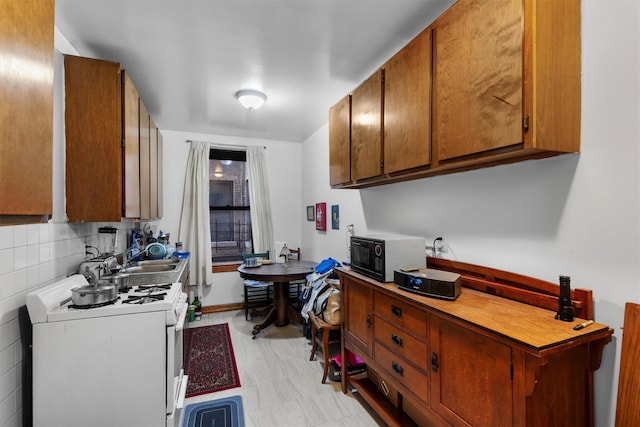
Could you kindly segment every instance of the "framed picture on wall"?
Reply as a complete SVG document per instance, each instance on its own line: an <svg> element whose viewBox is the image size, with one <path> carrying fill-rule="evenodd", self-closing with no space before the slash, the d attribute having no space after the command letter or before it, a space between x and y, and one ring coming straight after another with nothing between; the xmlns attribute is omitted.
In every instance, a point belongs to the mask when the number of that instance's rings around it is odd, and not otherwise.
<svg viewBox="0 0 640 427"><path fill-rule="evenodd" d="M311 205L306 207L307 216L307 220L310 221L314 221L315 219L315 217L314 206Z"/></svg>
<svg viewBox="0 0 640 427"><path fill-rule="evenodd" d="M331 208L331 213L332 229L337 230L339 229L339 205L332 205Z"/></svg>
<svg viewBox="0 0 640 427"><path fill-rule="evenodd" d="M316 208L315 216L315 220L316 230L326 231L326 203L322 202L323 203L316 203L315 210Z"/></svg>

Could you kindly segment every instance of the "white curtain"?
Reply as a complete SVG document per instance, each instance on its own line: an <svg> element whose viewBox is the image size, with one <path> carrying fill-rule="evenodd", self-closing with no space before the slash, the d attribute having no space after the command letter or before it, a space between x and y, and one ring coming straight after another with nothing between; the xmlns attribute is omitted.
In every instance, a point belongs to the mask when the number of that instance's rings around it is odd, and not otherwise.
<svg viewBox="0 0 640 427"><path fill-rule="evenodd" d="M261 252L270 251L270 258L273 260L277 259L278 254L275 254L275 244L273 236L273 230L269 186L267 177L266 164L264 153L265 149L261 146L247 146L247 162L249 193L251 209L251 217L254 252Z"/></svg>
<svg viewBox="0 0 640 427"><path fill-rule="evenodd" d="M190 252L190 285L211 285L213 280L209 207L209 142L192 141L188 159L185 177L183 199L178 236L178 240L183 242L185 250Z"/></svg>

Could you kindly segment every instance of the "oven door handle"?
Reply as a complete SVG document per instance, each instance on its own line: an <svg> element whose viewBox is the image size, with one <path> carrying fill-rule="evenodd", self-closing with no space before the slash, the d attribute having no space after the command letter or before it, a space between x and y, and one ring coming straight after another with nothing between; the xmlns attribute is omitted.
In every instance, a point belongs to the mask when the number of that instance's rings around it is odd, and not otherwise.
<svg viewBox="0 0 640 427"><path fill-rule="evenodd" d="M188 303L184 302L186 303L181 304L181 308L179 312L177 323L176 322L175 328L176 332L182 331L184 328L185 321L188 310Z"/></svg>

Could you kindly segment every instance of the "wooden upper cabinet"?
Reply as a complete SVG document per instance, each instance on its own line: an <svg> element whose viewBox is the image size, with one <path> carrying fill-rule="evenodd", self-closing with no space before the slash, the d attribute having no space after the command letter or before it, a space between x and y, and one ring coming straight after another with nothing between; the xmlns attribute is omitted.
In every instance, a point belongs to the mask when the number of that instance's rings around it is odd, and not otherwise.
<svg viewBox="0 0 640 427"><path fill-rule="evenodd" d="M519 0L496 0L489 3L482 0L459 0L437 20L435 35L434 106L435 138L437 145L437 156L441 161L513 145L523 141L523 101L522 97L523 79L522 59L523 55L523 2Z"/></svg>
<svg viewBox="0 0 640 427"><path fill-rule="evenodd" d="M125 142L124 151L124 175L123 179L124 187L124 195L125 199L124 204L125 209L123 216L129 218L141 218L140 191L140 163L139 159L140 147L139 98L137 91L127 72L123 71L122 85L123 89L123 96L122 100L123 108L123 129Z"/></svg>
<svg viewBox="0 0 640 427"><path fill-rule="evenodd" d="M375 177L382 174L383 105L384 100L383 89L384 70L378 70L353 91L351 99L351 176L354 181Z"/></svg>
<svg viewBox="0 0 640 427"><path fill-rule="evenodd" d="M54 0L30 1L14 1L0 0L0 81L0 177L0 224L9 224L46 221L52 212L53 95L54 57Z"/></svg>
<svg viewBox="0 0 640 427"><path fill-rule="evenodd" d="M150 202L151 198L151 157L150 134L150 120L148 112L141 100L139 100L139 112L140 134L140 150L139 154L140 168L140 192L141 218L149 219L151 216Z"/></svg>
<svg viewBox="0 0 640 427"><path fill-rule="evenodd" d="M384 79L384 173L392 173L428 165L431 159L431 48L431 29L428 28L415 38L383 66L385 75Z"/></svg>
<svg viewBox="0 0 640 427"><path fill-rule="evenodd" d="M85 222L120 221L122 216L122 117L120 65L117 63L67 55L64 60L65 74L66 189L66 208L69 221L74 222L81 221Z"/></svg>
<svg viewBox="0 0 640 427"><path fill-rule="evenodd" d="M330 185L334 185L347 183L351 181L351 96L347 95L330 108L329 113L329 147L330 177Z"/></svg>
<svg viewBox="0 0 640 427"><path fill-rule="evenodd" d="M65 90L66 174L67 217L73 222L114 222L123 220L144 220L160 218L158 187L159 173L157 129L153 124L153 137L150 117L131 79L118 63L66 55L65 60Z"/></svg>
<svg viewBox="0 0 640 427"><path fill-rule="evenodd" d="M161 149L159 148L158 131L156 124L150 117L149 120L149 136L150 146L149 151L150 171L149 178L150 182L149 189L149 218L160 218L159 211L159 182L162 176L159 163L161 160Z"/></svg>

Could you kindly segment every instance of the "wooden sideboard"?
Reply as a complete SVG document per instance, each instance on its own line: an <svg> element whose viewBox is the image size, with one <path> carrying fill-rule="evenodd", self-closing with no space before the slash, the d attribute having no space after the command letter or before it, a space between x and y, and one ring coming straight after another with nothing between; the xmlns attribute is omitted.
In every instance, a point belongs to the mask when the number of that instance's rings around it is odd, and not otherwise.
<svg viewBox="0 0 640 427"><path fill-rule="evenodd" d="M462 294L454 301L431 298L401 290L392 283L382 283L346 269L338 269L343 291L342 358L347 361L347 351L357 354L398 397L390 401L366 375L349 376L345 364L342 373L342 391L347 393L349 382L388 425L483 426L593 426L593 372L599 368L603 348L610 341L613 330L606 325L596 323L576 332L575 325L593 317L591 290L572 289L572 298L577 316L573 322L555 320L555 309L548 306L553 302L557 305L559 285L499 270L452 261L429 258L427 265L431 268L457 272L462 275Z"/></svg>

